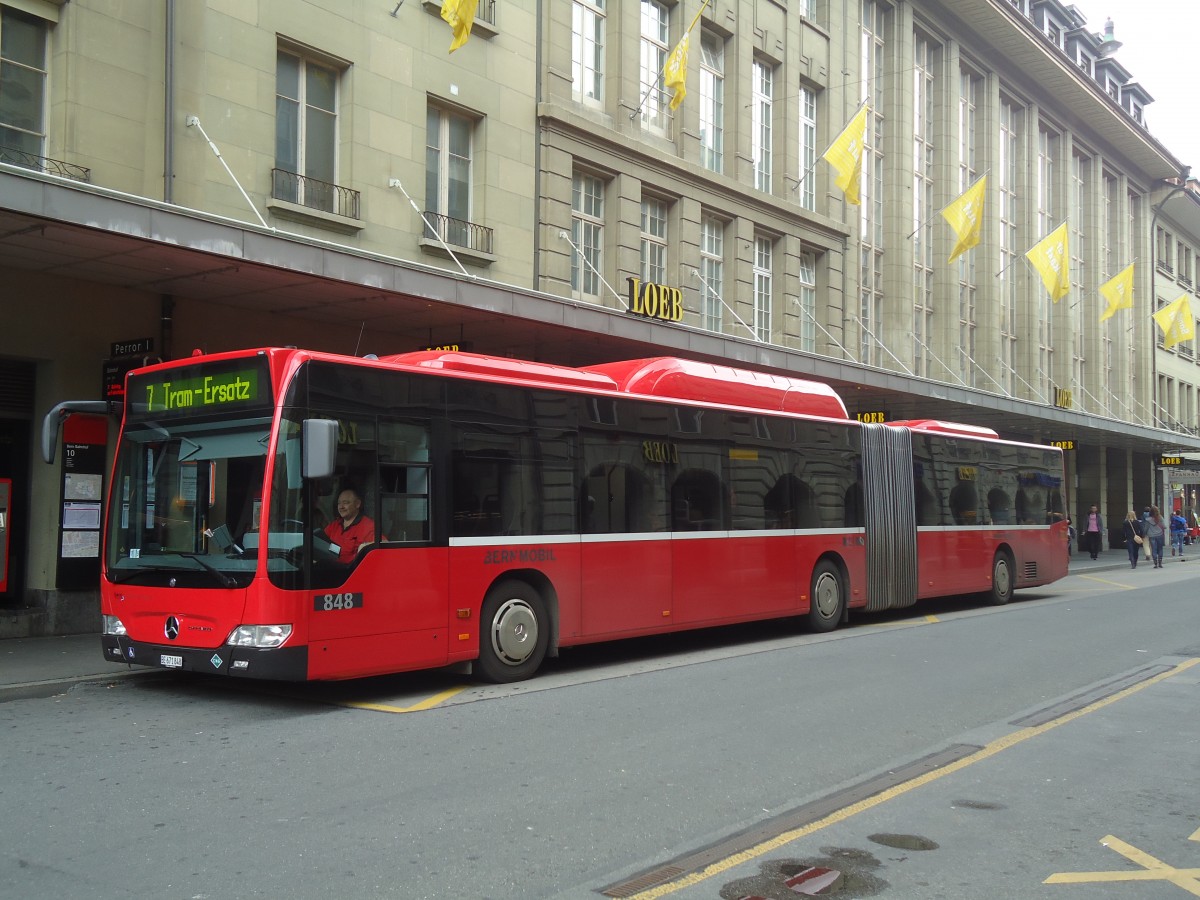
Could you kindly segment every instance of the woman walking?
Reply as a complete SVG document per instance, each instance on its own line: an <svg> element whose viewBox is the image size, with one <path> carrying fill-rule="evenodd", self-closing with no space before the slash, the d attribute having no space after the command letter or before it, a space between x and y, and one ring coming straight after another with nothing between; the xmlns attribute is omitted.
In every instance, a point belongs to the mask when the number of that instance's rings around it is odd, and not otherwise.
<svg viewBox="0 0 1200 900"><path fill-rule="evenodd" d="M1136 569L1139 558L1142 552L1142 543L1141 526L1137 519L1134 511L1130 510L1123 525L1124 540L1130 563L1132 568Z"/></svg>
<svg viewBox="0 0 1200 900"><path fill-rule="evenodd" d="M1163 555L1167 526L1156 506L1151 506L1149 517L1144 526L1144 538L1149 540L1151 548L1151 557L1154 562L1154 567L1161 568L1163 563Z"/></svg>

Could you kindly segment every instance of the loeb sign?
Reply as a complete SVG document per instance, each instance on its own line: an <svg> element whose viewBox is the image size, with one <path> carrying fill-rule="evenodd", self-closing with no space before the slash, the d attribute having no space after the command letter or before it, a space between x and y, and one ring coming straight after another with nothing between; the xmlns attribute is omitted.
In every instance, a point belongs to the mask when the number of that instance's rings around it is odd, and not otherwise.
<svg viewBox="0 0 1200 900"><path fill-rule="evenodd" d="M658 319L669 322L681 322L683 317L682 290L652 283L642 283L640 279L631 277L627 279L628 285L628 312L633 315Z"/></svg>

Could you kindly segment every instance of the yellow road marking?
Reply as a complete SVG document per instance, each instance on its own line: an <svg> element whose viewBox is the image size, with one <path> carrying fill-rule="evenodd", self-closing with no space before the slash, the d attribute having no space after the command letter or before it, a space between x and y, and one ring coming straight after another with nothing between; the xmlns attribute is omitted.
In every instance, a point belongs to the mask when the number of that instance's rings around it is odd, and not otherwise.
<svg viewBox="0 0 1200 900"><path fill-rule="evenodd" d="M817 821L786 832L674 881L633 895L632 900L652 900L695 885L814 833L958 771L1085 715L1100 709L1180 673L1200 663L1198 658L1186 661L1165 672L1041 725L1021 729L994 741L972 754L941 768L916 777L859 802L843 808Z"/></svg>
<svg viewBox="0 0 1200 900"><path fill-rule="evenodd" d="M1124 589L1133 589L1132 585L1117 582L1090 575L1081 575L1080 577L1100 583Z"/></svg>
<svg viewBox="0 0 1200 900"><path fill-rule="evenodd" d="M408 713L430 709L444 702L454 696L466 690L467 685L449 689L410 706L403 707L365 702L348 702L342 705L355 708L392 713Z"/></svg>
<svg viewBox="0 0 1200 900"><path fill-rule="evenodd" d="M1070 884L1137 881L1164 881L1172 883L1195 896L1200 897L1200 868L1178 869L1168 865L1147 853L1109 834L1099 841L1134 863L1141 866L1143 870L1132 870L1058 873L1047 878L1045 884Z"/></svg>
<svg viewBox="0 0 1200 900"><path fill-rule="evenodd" d="M938 623L940 620L934 615L924 615L926 622L931 623Z"/></svg>

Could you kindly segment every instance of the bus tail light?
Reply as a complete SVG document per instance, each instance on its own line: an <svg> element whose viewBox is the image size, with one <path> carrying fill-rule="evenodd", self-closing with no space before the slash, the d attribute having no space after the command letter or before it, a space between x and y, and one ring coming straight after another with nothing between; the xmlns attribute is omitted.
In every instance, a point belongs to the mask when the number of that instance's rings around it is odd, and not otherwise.
<svg viewBox="0 0 1200 900"><path fill-rule="evenodd" d="M225 643L229 646L252 647L263 649L280 647L285 643L292 633L292 627L289 623L279 625L239 625L230 634Z"/></svg>
<svg viewBox="0 0 1200 900"><path fill-rule="evenodd" d="M114 616L104 615L102 618L102 634L107 635L125 636L127 633L126 629L120 619Z"/></svg>

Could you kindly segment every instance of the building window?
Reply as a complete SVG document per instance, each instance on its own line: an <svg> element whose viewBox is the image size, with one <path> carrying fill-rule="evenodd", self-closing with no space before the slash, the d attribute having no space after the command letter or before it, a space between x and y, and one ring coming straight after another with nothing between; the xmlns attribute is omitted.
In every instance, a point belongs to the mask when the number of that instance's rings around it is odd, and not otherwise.
<svg viewBox="0 0 1200 900"><path fill-rule="evenodd" d="M1014 104L1002 100L1000 109L999 182L1001 262L1000 269L1000 344L1001 380L1005 392L1011 395L1014 391L1018 340L1017 321L1018 255L1022 252L1018 243L1018 227L1020 216L1020 207L1018 194L1020 129L1022 124L1021 110Z"/></svg>
<svg viewBox="0 0 1200 900"><path fill-rule="evenodd" d="M1105 249L1105 272L1100 283L1108 282L1122 267L1119 263L1123 257L1124 236L1121 229L1121 224L1119 184L1117 178L1109 172L1104 172L1104 215L1103 222L1104 232L1102 245ZM1116 384L1113 324L1114 319L1110 317L1101 323L1099 336L1101 344L1100 370L1096 385L1104 386ZM1118 414L1113 402L1116 391L1100 389L1096 392L1103 404L1104 411L1111 415Z"/></svg>
<svg viewBox="0 0 1200 900"><path fill-rule="evenodd" d="M1161 227L1156 227L1155 245L1156 249L1156 262L1158 269L1169 275L1174 275L1173 261L1174 255L1174 239L1172 233Z"/></svg>
<svg viewBox="0 0 1200 900"><path fill-rule="evenodd" d="M801 350L807 352L816 352L816 275L815 258L812 253L804 252L799 255L799 289L797 300L801 310L799 333Z"/></svg>
<svg viewBox="0 0 1200 900"><path fill-rule="evenodd" d="M979 367L976 361L977 316L976 303L977 297L976 254L968 252L957 257L959 329L958 356L957 365L959 378L966 384L975 386ZM960 194L972 185L979 176L975 155L977 114L982 79L969 70L962 70L960 74L958 172L958 187ZM998 385L989 384L989 389Z"/></svg>
<svg viewBox="0 0 1200 900"><path fill-rule="evenodd" d="M772 290L773 250L772 241L765 237L757 237L754 244L755 250L753 271L754 285L754 332L758 340L770 343L772 324Z"/></svg>
<svg viewBox="0 0 1200 900"><path fill-rule="evenodd" d="M666 272L667 234L667 205L664 201L650 198L642 200L641 209L641 240L640 244L641 266L641 278L644 283L664 284Z"/></svg>
<svg viewBox="0 0 1200 900"><path fill-rule="evenodd" d="M641 7L640 74L641 122L644 127L665 133L667 125L667 105L662 76L668 51L669 17L666 7L655 0L642 0Z"/></svg>
<svg viewBox="0 0 1200 900"><path fill-rule="evenodd" d="M1084 258L1084 227L1091 219L1090 187L1092 182L1092 166L1090 158L1074 152L1071 158L1071 185L1073 205L1070 209L1069 220L1070 282L1073 297L1083 297ZM1086 329L1082 320L1083 309L1079 304L1072 302L1063 313L1068 331L1073 335L1073 348L1071 366L1072 387L1082 394L1087 385Z"/></svg>
<svg viewBox="0 0 1200 900"><path fill-rule="evenodd" d="M772 115L773 71L769 65L761 61L755 61L753 65L752 110L752 151L755 187L763 192L770 192L772 179Z"/></svg>
<svg viewBox="0 0 1200 900"><path fill-rule="evenodd" d="M700 153L700 164L711 171L721 172L723 164L723 88L724 84L723 65L723 42L714 34L706 31L701 34L700 91L699 105Z"/></svg>
<svg viewBox="0 0 1200 900"><path fill-rule="evenodd" d="M336 209L337 113L338 72L330 67L280 49L277 54L276 140L275 169L303 177L290 179L277 179L272 193L276 198L331 212Z"/></svg>
<svg viewBox="0 0 1200 900"><path fill-rule="evenodd" d="M605 0L573 0L572 47L572 73L573 93L576 100L595 105L603 103L605 19Z"/></svg>
<svg viewBox="0 0 1200 900"><path fill-rule="evenodd" d="M1059 143L1058 135L1040 127L1038 137L1038 154L1036 176L1036 188L1038 233L1037 240L1041 240L1060 224L1054 203L1057 187L1057 162ZM1047 291L1039 285L1038 292L1038 361L1033 380L1043 399L1051 397L1054 359L1054 304Z"/></svg>
<svg viewBox="0 0 1200 900"><path fill-rule="evenodd" d="M932 244L926 224L934 214L932 195L933 191L935 78L933 74L937 47L918 33L914 36L913 105L914 129L913 194L912 220L913 226L913 371L920 376L929 377L931 365L930 359L934 313L933 304L934 269Z"/></svg>
<svg viewBox="0 0 1200 900"><path fill-rule="evenodd" d="M702 297L703 327L711 331L722 331L722 301L724 254L723 245L724 223L714 216L702 216L700 245L701 263L700 269Z"/></svg>
<svg viewBox="0 0 1200 900"><path fill-rule="evenodd" d="M3 6L0 10L0 145L40 159L43 154L45 131L45 102L47 71L46 52L48 25L42 20Z"/></svg>
<svg viewBox="0 0 1200 900"><path fill-rule="evenodd" d="M601 179L593 175L576 172L573 179L572 198L572 240L578 251L572 254L571 285L574 298L598 299L600 295L604 220L604 185Z"/></svg>
<svg viewBox="0 0 1200 900"><path fill-rule="evenodd" d="M802 180L797 188L798 199L801 206L806 209L813 210L815 205L815 190L814 186L816 155L816 95L814 91L802 85L799 89L799 160Z"/></svg>
<svg viewBox="0 0 1200 900"><path fill-rule="evenodd" d="M862 0L862 52L863 78L860 89L863 101L869 97L875 99L868 118L863 151L860 187L860 293L859 324L860 328L859 361L877 366L883 360L880 331L884 304L884 236L883 195L885 122L878 99L887 96L888 81L885 54L885 36L890 25L890 8L874 0Z"/></svg>
<svg viewBox="0 0 1200 900"><path fill-rule="evenodd" d="M442 236L445 242L465 247L470 245L472 146L473 124L470 119L430 105L427 110L426 187L426 210L445 219L445 230Z"/></svg>

